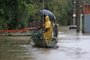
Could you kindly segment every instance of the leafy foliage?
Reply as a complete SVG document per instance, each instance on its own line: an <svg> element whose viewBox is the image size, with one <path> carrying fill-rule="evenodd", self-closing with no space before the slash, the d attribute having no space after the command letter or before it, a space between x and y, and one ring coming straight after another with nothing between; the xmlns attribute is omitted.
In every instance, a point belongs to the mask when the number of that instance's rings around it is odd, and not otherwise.
<svg viewBox="0 0 90 60"><path fill-rule="evenodd" d="M70 23L70 21L72 21L73 4L72 0L0 0L0 29L18 29L20 25L22 28L28 27L30 21L32 22L34 20L40 20L40 16L37 14L39 11L40 10L46 8L44 9L48 9L50 10L55 14L57 19L55 20L62 25L69 25Z"/></svg>

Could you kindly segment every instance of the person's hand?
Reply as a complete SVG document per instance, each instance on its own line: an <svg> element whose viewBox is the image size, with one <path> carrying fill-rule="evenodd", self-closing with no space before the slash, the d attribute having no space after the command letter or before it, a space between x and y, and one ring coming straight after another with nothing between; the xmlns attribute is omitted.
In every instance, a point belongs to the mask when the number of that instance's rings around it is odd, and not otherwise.
<svg viewBox="0 0 90 60"><path fill-rule="evenodd" d="M37 27L36 27L34 31L34 32L38 30Z"/></svg>
<svg viewBox="0 0 90 60"><path fill-rule="evenodd" d="M45 31L42 32L45 33Z"/></svg>

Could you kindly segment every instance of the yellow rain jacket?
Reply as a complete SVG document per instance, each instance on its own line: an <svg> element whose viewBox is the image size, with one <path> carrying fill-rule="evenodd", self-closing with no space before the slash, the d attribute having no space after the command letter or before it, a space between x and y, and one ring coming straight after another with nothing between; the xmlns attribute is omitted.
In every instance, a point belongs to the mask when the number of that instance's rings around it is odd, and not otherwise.
<svg viewBox="0 0 90 60"><path fill-rule="evenodd" d="M52 24L49 18L49 16L46 16L45 19L46 20L44 26L44 28L49 28L49 30L48 31L43 33L44 38L47 44L48 43L52 40L52 30L53 32L52 28Z"/></svg>

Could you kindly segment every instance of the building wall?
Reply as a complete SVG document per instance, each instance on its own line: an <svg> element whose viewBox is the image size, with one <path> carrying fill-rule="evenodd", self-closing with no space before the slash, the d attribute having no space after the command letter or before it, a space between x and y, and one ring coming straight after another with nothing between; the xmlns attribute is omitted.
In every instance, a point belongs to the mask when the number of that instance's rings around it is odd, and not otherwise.
<svg viewBox="0 0 90 60"><path fill-rule="evenodd" d="M84 20L83 23L83 32L86 33L90 33L90 4L84 4L83 7Z"/></svg>
<svg viewBox="0 0 90 60"><path fill-rule="evenodd" d="M86 33L90 33L90 14L85 14L84 17L84 32Z"/></svg>

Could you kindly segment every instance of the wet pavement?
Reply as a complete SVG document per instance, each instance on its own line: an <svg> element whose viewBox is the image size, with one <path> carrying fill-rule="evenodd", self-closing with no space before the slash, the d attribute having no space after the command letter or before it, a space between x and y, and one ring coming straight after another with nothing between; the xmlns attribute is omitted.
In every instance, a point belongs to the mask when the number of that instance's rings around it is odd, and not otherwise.
<svg viewBox="0 0 90 60"><path fill-rule="evenodd" d="M0 40L0 60L90 60L90 35L86 35L74 33L71 33L67 32L69 33L64 32L60 32L58 38L58 44L56 44L60 47L58 48L41 48L33 47L30 45L26 45L28 40L29 40L29 37L23 36L25 37L13 37L15 36L11 37L6 36L2 37L1 35Z"/></svg>

